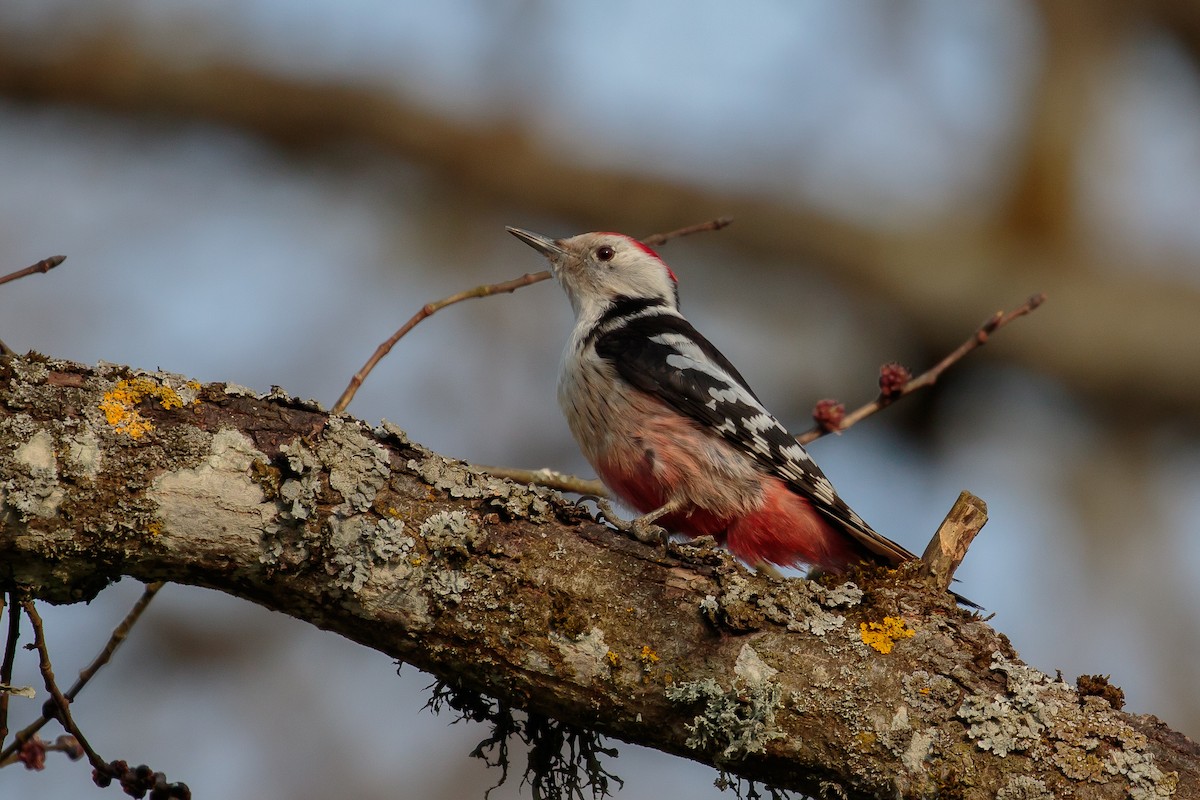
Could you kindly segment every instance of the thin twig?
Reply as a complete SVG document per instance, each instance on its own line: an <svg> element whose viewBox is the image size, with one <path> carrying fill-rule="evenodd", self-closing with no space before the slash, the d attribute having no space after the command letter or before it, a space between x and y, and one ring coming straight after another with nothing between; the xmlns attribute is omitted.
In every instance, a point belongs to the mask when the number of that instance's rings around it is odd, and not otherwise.
<svg viewBox="0 0 1200 800"><path fill-rule="evenodd" d="M331 410L332 415L341 414L352 400L358 389L376 365L392 348L398 341L422 321L443 308L469 299L485 297L503 293L509 293L519 288L548 279L552 276L548 270L536 273L528 273L519 278L495 284L478 286L425 305L388 339L380 345L360 370L355 374L342 394Z"/></svg>
<svg viewBox="0 0 1200 800"><path fill-rule="evenodd" d="M548 270L535 273L529 273L519 278L495 284L481 285L426 304L386 341L381 344L363 366L353 377L331 410L331 415L343 413L366 378L382 358L388 354L394 345L418 324L441 309L465 300L512 292L519 288L549 279L552 275ZM643 242L655 246L663 244L673 239L703 231L718 230L729 225L733 219L724 217L661 234L655 234L645 238Z"/></svg>
<svg viewBox="0 0 1200 800"><path fill-rule="evenodd" d="M608 496L607 488L600 481L581 478L545 468L536 470L528 470L516 468L472 465L477 469L496 477L505 478L523 484L534 484L559 491L604 497Z"/></svg>
<svg viewBox="0 0 1200 800"><path fill-rule="evenodd" d="M45 273L51 269L59 265L64 262L67 256L57 255L43 259L32 265L0 277L0 285L13 281L38 272Z"/></svg>
<svg viewBox="0 0 1200 800"><path fill-rule="evenodd" d="M17 280L28 275L38 272L44 273L64 262L67 256L59 255L43 259L32 265L4 276L0 278L0 285ZM0 356L10 356L16 353L2 341L0 341ZM0 744L4 737L0 734Z"/></svg>
<svg viewBox="0 0 1200 800"><path fill-rule="evenodd" d="M80 672L79 677L65 694L67 700L72 701L96 673L101 668L109 661L117 648L125 639L148 605L164 584L160 581L146 585L142 595L122 621L113 631L104 647L88 666ZM16 750L48 722L49 718L43 715L16 734L14 742L0 752L0 765L4 765Z"/></svg>
<svg viewBox="0 0 1200 800"><path fill-rule="evenodd" d="M979 328L961 345L927 371L905 383L901 389L887 396L881 396L846 415L836 427L816 426L795 437L800 444L807 444L829 433L844 431L899 399L917 390L934 384L947 369L973 350L987 343L990 334L1039 307L1047 297L1040 293L1029 298L1025 303L1009 312L999 311Z"/></svg>
<svg viewBox="0 0 1200 800"><path fill-rule="evenodd" d="M675 239L701 232L717 231L730 225L733 221L733 217L722 217L673 230L665 233L653 234L642 239L643 243L653 246L659 246Z"/></svg>
<svg viewBox="0 0 1200 800"><path fill-rule="evenodd" d="M132 628L155 596L164 585L163 580L146 584L142 595L114 630L104 647L87 667L81 671L76 681L66 693L68 699L73 700L101 667L108 663L115 651L124 641Z"/></svg>
<svg viewBox="0 0 1200 800"><path fill-rule="evenodd" d="M17 606L15 592L10 592L8 596L8 630L2 663L0 663L0 684L11 685L16 650L19 638L20 624L20 610ZM0 692L0 749L4 744L9 730L7 726L9 697L7 692ZM0 597L0 605L4 601Z"/></svg>
<svg viewBox="0 0 1200 800"><path fill-rule="evenodd" d="M39 655L39 664L45 685L52 698L56 708L59 721L70 734L75 737L94 769L103 774L108 774L109 766L92 748L83 735L71 715L69 707L70 702L63 694L55 681L51 663L44 637L42 621L32 600L25 600L22 605L32 625L34 638L34 645Z"/></svg>

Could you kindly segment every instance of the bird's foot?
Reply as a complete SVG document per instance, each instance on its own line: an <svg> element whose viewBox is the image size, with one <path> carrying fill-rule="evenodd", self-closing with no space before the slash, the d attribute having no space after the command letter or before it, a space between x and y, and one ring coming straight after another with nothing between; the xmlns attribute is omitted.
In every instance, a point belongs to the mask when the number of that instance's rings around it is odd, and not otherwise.
<svg viewBox="0 0 1200 800"><path fill-rule="evenodd" d="M652 521L658 517L655 513L644 515L631 520L626 520L617 515L613 509L611 503L605 499L597 499L597 505L601 512L603 519L619 530L646 544L658 544L665 547L670 535L668 531Z"/></svg>

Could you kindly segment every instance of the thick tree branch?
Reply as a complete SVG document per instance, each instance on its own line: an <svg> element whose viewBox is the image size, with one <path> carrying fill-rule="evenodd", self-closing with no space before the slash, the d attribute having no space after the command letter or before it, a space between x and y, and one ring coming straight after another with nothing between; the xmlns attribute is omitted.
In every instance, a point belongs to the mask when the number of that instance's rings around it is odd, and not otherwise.
<svg viewBox="0 0 1200 800"><path fill-rule="evenodd" d="M483 475L410 443L399 429L331 417L281 394L258 398L218 383L204 386L168 375L10 356L0 360L0 584L55 603L85 600L122 575L206 586L277 609L519 707L777 785L815 793L834 785L853 797L918 797L1073 796L1077 798L1200 797L1200 749L1152 717L1126 714L1022 664L1005 638L912 575L858 575L858 587L753 576L719 552L689 548L658 551L615 534L553 495Z"/></svg>

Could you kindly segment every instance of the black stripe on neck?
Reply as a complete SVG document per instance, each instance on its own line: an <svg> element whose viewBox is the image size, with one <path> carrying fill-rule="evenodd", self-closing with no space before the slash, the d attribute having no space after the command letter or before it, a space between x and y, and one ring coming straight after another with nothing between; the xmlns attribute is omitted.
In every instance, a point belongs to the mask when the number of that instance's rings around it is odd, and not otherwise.
<svg viewBox="0 0 1200 800"><path fill-rule="evenodd" d="M616 297L613 302L596 321L583 342L583 346L587 346L608 327L613 323L623 318L636 316L650 308L668 305L662 298L635 298L622 295Z"/></svg>

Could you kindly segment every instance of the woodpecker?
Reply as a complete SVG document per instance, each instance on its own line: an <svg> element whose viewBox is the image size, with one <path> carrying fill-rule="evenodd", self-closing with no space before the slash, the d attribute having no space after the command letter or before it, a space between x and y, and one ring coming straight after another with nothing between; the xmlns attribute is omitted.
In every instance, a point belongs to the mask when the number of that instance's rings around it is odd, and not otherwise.
<svg viewBox="0 0 1200 800"><path fill-rule="evenodd" d="M511 226L506 230L549 259L553 275L568 297L577 319L563 355L557 390L559 403L581 451L613 494L643 515L632 522L633 532L645 532L653 523L690 537L710 535L750 565L808 566L819 571L839 573L864 560L893 566L916 556L874 530L844 502L804 448L763 405L733 364L680 314L677 277L653 249L633 237L597 231L559 240Z"/></svg>

